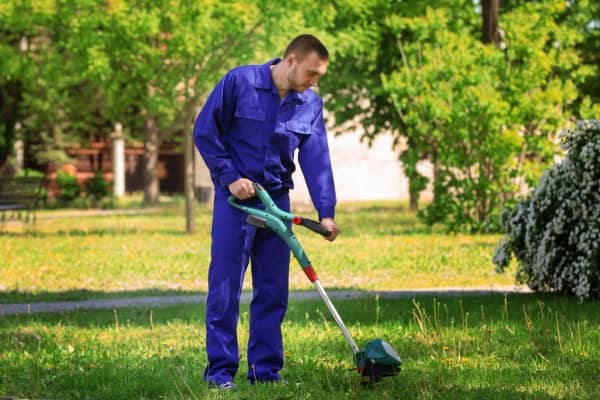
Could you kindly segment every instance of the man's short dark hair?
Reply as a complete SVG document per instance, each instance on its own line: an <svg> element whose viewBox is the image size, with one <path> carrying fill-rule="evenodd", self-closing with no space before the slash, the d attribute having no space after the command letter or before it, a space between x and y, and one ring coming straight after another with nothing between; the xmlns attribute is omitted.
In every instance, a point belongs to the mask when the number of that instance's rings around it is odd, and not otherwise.
<svg viewBox="0 0 600 400"><path fill-rule="evenodd" d="M284 53L284 58L288 56L289 54L294 53L299 60L301 60L312 52L315 51L321 60L329 60L329 52L323 43L315 36L308 34L301 34L292 40L288 45Z"/></svg>

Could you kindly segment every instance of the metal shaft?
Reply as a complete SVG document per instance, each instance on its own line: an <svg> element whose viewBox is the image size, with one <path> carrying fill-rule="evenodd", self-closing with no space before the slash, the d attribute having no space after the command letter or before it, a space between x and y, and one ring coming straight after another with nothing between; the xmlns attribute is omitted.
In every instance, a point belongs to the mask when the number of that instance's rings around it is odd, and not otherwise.
<svg viewBox="0 0 600 400"><path fill-rule="evenodd" d="M314 286L317 290L343 334L346 340L354 352L354 353L358 353L360 351L337 311L327 294L323 288L319 280L318 279L313 282Z"/></svg>

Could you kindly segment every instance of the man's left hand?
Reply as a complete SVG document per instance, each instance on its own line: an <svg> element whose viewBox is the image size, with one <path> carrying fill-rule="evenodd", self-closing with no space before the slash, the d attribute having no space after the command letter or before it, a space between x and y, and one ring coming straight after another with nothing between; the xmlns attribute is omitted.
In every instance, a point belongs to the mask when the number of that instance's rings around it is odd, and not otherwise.
<svg viewBox="0 0 600 400"><path fill-rule="evenodd" d="M340 232L340 231L335 222L333 218L323 218L320 222L322 226L330 232L330 234L324 238L330 241L334 241Z"/></svg>

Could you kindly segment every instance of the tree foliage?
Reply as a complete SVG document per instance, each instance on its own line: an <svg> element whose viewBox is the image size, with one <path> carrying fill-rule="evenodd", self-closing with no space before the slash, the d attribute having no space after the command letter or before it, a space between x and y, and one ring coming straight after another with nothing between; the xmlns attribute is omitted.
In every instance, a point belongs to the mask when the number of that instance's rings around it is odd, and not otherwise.
<svg viewBox="0 0 600 400"><path fill-rule="evenodd" d="M73 12L76 2L30 1L8 1L0 5L0 23L3 39L1 46L3 55L1 65L3 85L3 89L16 86L20 89L6 96L3 105L12 103L16 105L9 113L12 118L11 124L4 126L5 131L12 129L18 124L21 128L18 133L26 143L26 150L33 165L44 165L48 162L64 162L68 160L63 150L67 145L76 143L93 131L104 128L106 120L102 112L104 105L97 86L83 78L78 58L70 52L71 44L82 38L72 35L72 26L77 23L78 14ZM4 140L10 140L11 136L4 134Z"/></svg>
<svg viewBox="0 0 600 400"><path fill-rule="evenodd" d="M476 14L472 2L439 0L428 2L409 0L384 1L380 0L361 1L347 0L336 0L336 13L331 29L336 36L333 48L333 59L330 67L329 78L324 79L321 85L322 92L327 95L327 107L333 113L336 123L342 126L341 130L361 130L363 139L370 144L379 134L393 134L395 147L402 148L407 139L409 147L416 145L405 135L406 127L383 84L383 76L388 75L402 66L403 62L397 39L399 33L389 24L390 20L403 17L410 18L424 15L428 7L446 10L448 16L446 28L454 32L465 32L469 35L475 35L478 31ZM418 193L425 188L427 180L418 173L416 166L421 157L414 157L415 152L402 154L404 171L409 179L412 206L416 209ZM403 40L410 43L419 39L418 33L407 29L401 32Z"/></svg>
<svg viewBox="0 0 600 400"><path fill-rule="evenodd" d="M158 179L156 173L158 148L163 141L178 141L190 127L194 117L208 93L224 73L233 66L254 61L265 61L257 57L278 55L290 35L298 33L306 27L306 18L311 18L314 30L326 22L332 13L320 13L323 7L294 0L285 4L262 1L247 2L238 0L214 1L175 0L138 2L123 0L102 1L98 0L24 1L12 0L0 6L0 17L6 28L7 43L0 50L10 56L2 67L11 82L28 85L19 92L23 99L11 94L11 99L22 104L22 113L6 112L15 119L6 125L10 130L20 121L30 149L34 151L39 161L61 161L64 147L79 141L93 131L111 133L116 122L122 124L129 139L145 143L147 186L154 189L147 192L149 203L158 197ZM19 53L18 45L23 36L32 44L26 52ZM4 133L0 146L7 154L13 145L4 139L14 137ZM28 72L12 78L11 72ZM331 6L326 6L324 11L331 11Z"/></svg>
<svg viewBox="0 0 600 400"><path fill-rule="evenodd" d="M532 2L507 0L500 3L500 48L481 45L481 16L478 4L468 0L436 0L428 2L413 0L331 0L320 4L299 0L285 2L226 0L176 0L136 2L131 0L7 0L0 5L0 164L10 151L17 134L26 139L26 149L42 163L64 159L64 147L84 141L90 132L111 132L115 123L121 122L129 139L145 143L148 196L150 202L158 196L156 169L157 152L162 141L179 141L217 80L233 65L262 61L280 54L290 37L307 30L322 37L332 52L329 72L319 88L338 125L347 130L363 128L363 138L369 143L381 134L392 134L408 177L413 205L429 181L416 167L425 160L433 165L434 202L420 214L429 223L443 222L452 230L490 228L504 203L509 204L517 192L533 185L558 151L554 134L573 116L592 116L600 111L598 92L599 8L597 2L548 0Z"/></svg>
<svg viewBox="0 0 600 400"><path fill-rule="evenodd" d="M498 47L481 45L473 5L463 4L464 8L442 4L417 8L413 16L397 3L384 10L380 18L373 18L378 2L368 3L363 22L346 22L342 24L354 37L338 51L344 61L335 73L338 80L351 82L349 91L342 86L331 90L336 119L360 125L365 128L365 136L370 139L389 130L399 143L405 141L407 147L400 157L411 180L412 189L423 190L425 178L418 175L416 164L427 159L433 166L434 201L420 215L429 224L442 222L451 230L471 230L494 229L501 209L523 188L533 184L558 150L555 144L555 134L573 114L573 104L580 99L577 85L589 71L582 64L577 48L583 37L575 24L559 24L571 5L558 0L541 2L525 2L500 15L500 26L506 34Z"/></svg>
<svg viewBox="0 0 600 400"><path fill-rule="evenodd" d="M446 29L447 19L442 11L429 10L424 18L401 18L391 19L387 22L400 32L408 27L416 32L422 38L417 42L403 44L402 38L398 37L398 45L403 55L403 66L390 74L383 76L383 85L406 126L405 133L410 139L410 145L402 158L420 159L429 158L434 166L434 202L424 214L427 221L433 223L441 220L456 228L465 224L474 225L479 221L485 221L498 199L494 178L511 154L511 146L515 141L514 134L494 134L502 130L509 107L508 103L497 95L502 72L502 55L493 46L484 46L477 39L453 33Z"/></svg>

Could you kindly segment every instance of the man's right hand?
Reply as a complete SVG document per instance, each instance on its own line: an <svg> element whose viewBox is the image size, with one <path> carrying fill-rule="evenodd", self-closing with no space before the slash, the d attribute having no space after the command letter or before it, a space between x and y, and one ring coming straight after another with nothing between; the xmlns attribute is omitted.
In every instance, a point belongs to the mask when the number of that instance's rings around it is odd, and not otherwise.
<svg viewBox="0 0 600 400"><path fill-rule="evenodd" d="M252 181L245 178L241 178L228 185L228 187L232 195L233 195L240 200L244 200L255 196L255 193Z"/></svg>
<svg viewBox="0 0 600 400"><path fill-rule="evenodd" d="M321 225L328 231L330 232L328 236L325 236L325 240L326 239L330 241L334 241L340 232L340 231L335 222L333 218L323 218L321 221Z"/></svg>

